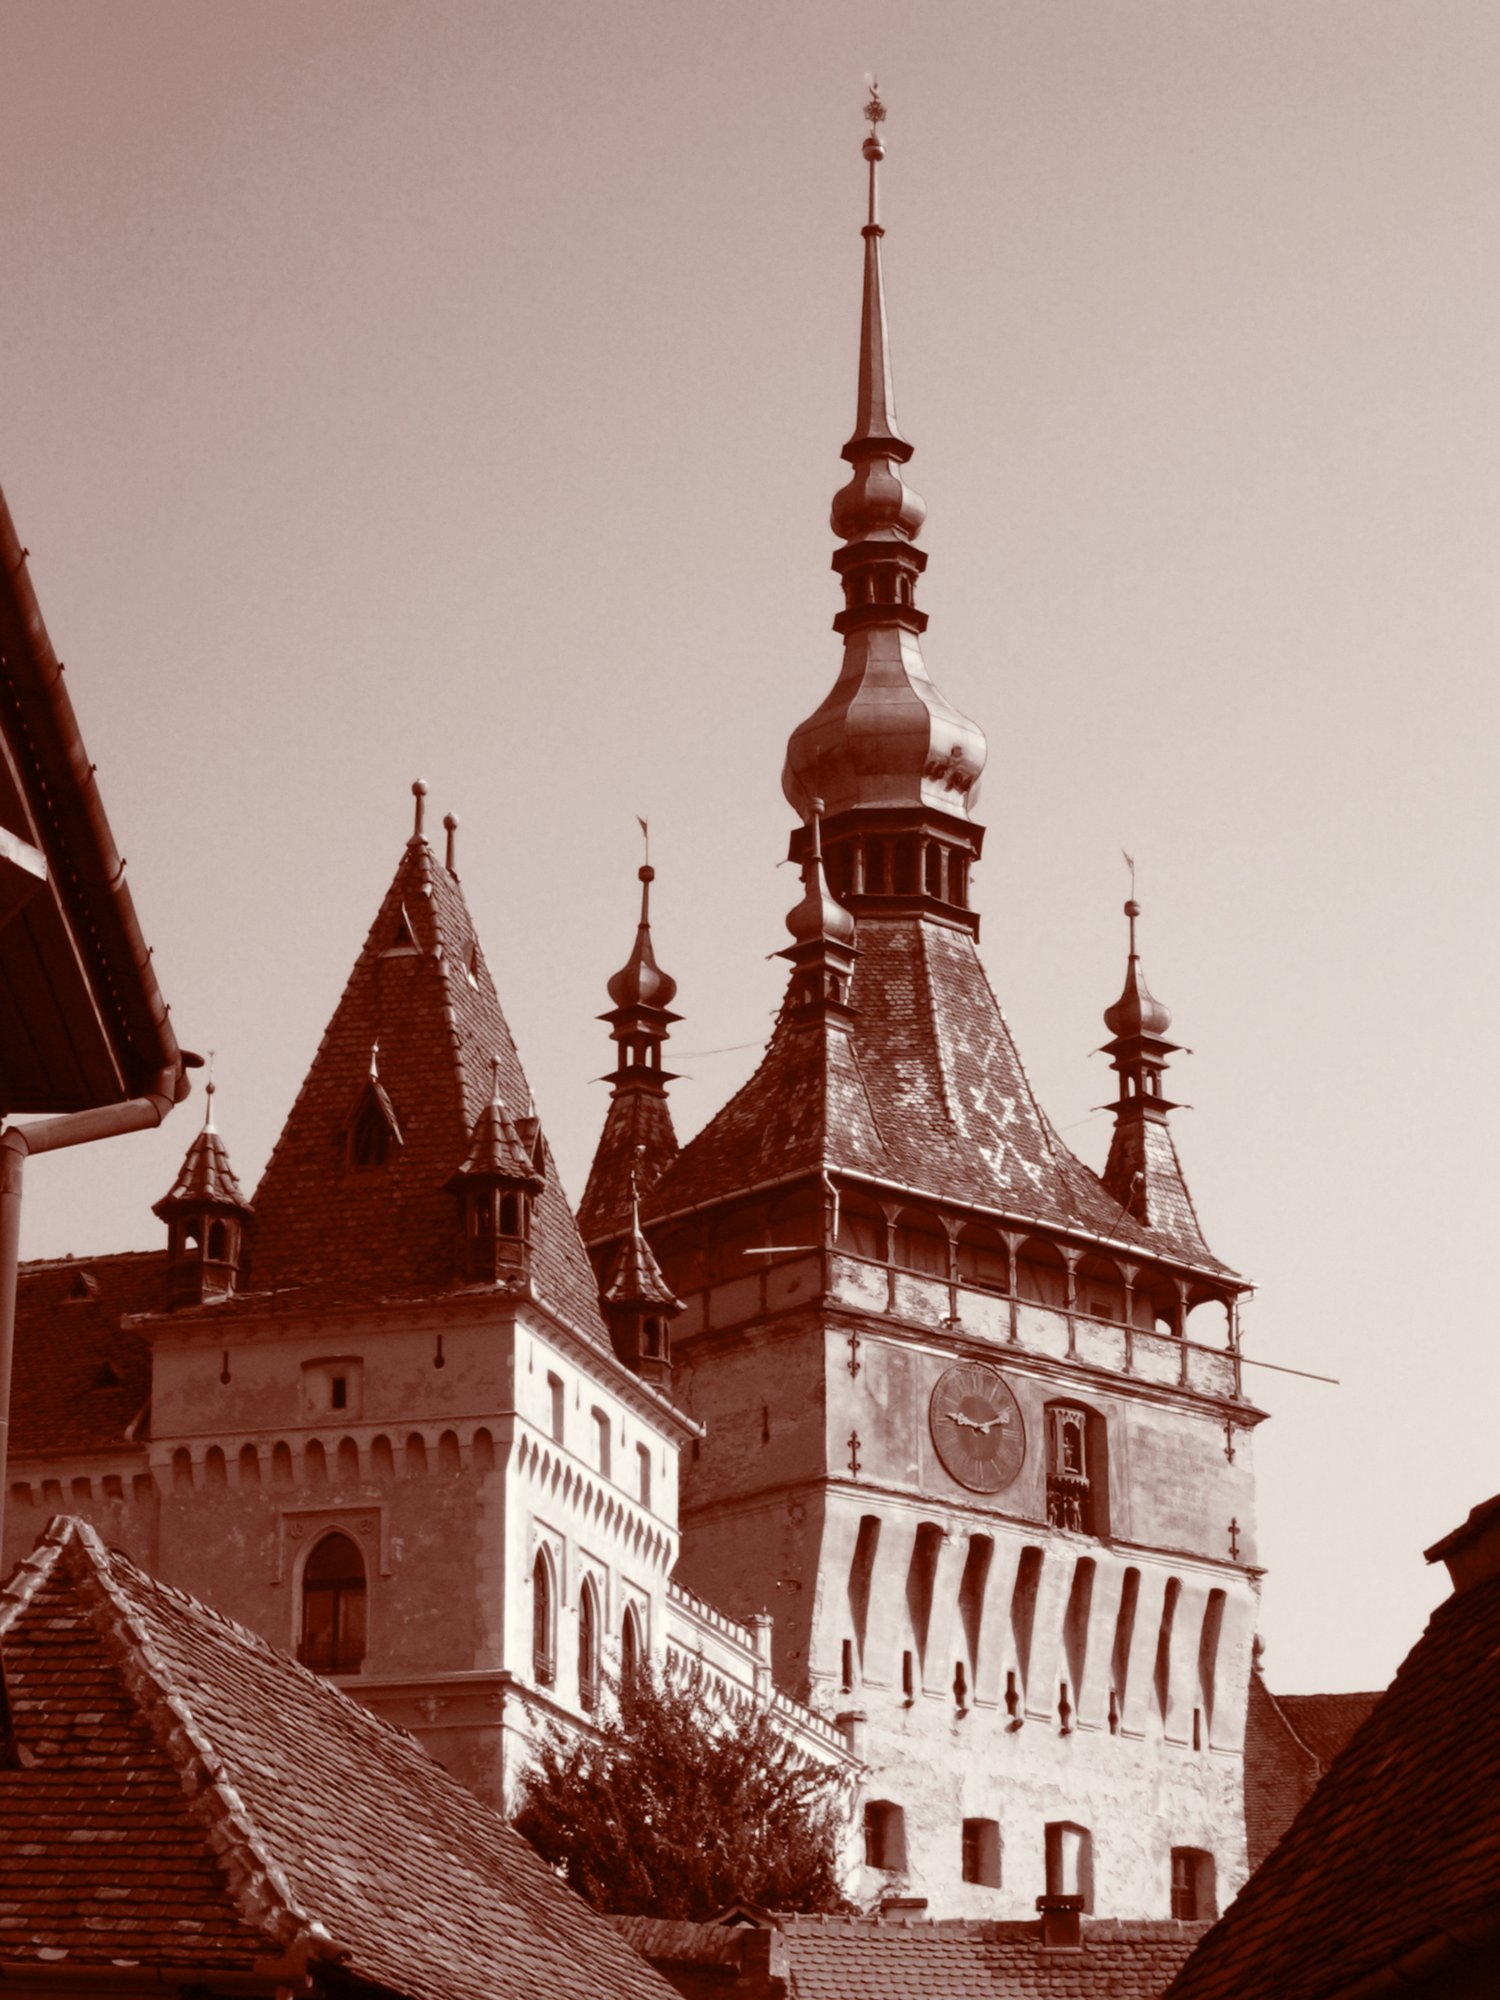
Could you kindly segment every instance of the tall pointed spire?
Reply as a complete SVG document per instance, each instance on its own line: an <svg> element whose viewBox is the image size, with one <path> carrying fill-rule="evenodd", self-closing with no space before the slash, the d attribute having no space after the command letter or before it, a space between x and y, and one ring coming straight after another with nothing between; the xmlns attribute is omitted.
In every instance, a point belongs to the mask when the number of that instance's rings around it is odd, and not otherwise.
<svg viewBox="0 0 1500 2000"><path fill-rule="evenodd" d="M647 858L637 873L641 889L640 919L628 961L608 981L607 990L614 1005L600 1017L609 1024L617 1050L616 1066L606 1079L612 1086L611 1101L579 1211L579 1224L590 1247L611 1243L625 1226L628 1208L627 1182L638 1173L642 1187L648 1189L679 1149L665 1090L674 1075L663 1067L662 1055L672 1025L682 1017L671 1010L677 982L657 964L651 932L650 895L656 873ZM644 839L649 839L645 821L640 822Z"/></svg>
<svg viewBox="0 0 1500 2000"><path fill-rule="evenodd" d="M880 130L886 108L872 88L863 151L869 174L855 428L841 452L852 472L832 504L831 525L843 543L832 559L843 586L844 606L832 622L844 640L843 668L829 696L790 738L782 782L787 797L806 820L813 795L827 800L827 862L832 891L854 909L895 902L975 923L968 899L968 871L983 836L968 814L985 759L984 733L941 696L928 676L919 641L928 621L914 599L928 556L914 542L925 518L925 504L903 475L913 448L900 432L895 412L882 261L878 174L886 149ZM793 859L802 859L806 830L793 837Z"/></svg>
<svg viewBox="0 0 1500 2000"><path fill-rule="evenodd" d="M1123 907L1128 923L1127 967L1121 995L1103 1014L1112 1038L1103 1047L1119 1080L1117 1100L1109 1108L1115 1116L1115 1129L1102 1179L1106 1189L1123 1210L1148 1229L1158 1232L1195 1257L1207 1251L1168 1126L1168 1114L1178 1106L1162 1090L1168 1058L1182 1047L1167 1038L1172 1018L1169 1009L1150 992L1140 965L1136 927L1141 910L1133 894Z"/></svg>

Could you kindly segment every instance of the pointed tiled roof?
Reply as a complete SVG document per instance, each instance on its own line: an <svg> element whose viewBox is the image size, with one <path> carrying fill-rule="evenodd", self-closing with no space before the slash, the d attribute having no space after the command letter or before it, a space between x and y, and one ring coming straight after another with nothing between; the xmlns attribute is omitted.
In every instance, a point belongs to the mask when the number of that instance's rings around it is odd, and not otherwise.
<svg viewBox="0 0 1500 2000"><path fill-rule="evenodd" d="M191 1143L175 1181L166 1195L153 1205L153 1212L165 1218L176 1208L192 1206L231 1208L248 1212L249 1205L231 1166L227 1149L221 1136L210 1121L199 1132Z"/></svg>
<svg viewBox="0 0 1500 2000"><path fill-rule="evenodd" d="M1494 1698L1500 1649L1500 1572L1493 1572L1446 1599L1386 1690L1335 1757L1292 1827L1205 1939L1170 1990L1170 2000L1333 2000L1333 1996L1407 1991L1429 1995L1491 1992L1500 1969L1500 1712Z"/></svg>
<svg viewBox="0 0 1500 2000"><path fill-rule="evenodd" d="M643 1193L651 1188L678 1154L679 1145L666 1095L630 1091L617 1093L610 1102L578 1214L579 1226L585 1241L592 1245L610 1241L628 1226L630 1203L630 1175L635 1166Z"/></svg>
<svg viewBox="0 0 1500 2000"><path fill-rule="evenodd" d="M1017 1218L1106 1237L1214 1274L1231 1275L1179 1216L1147 1229L1122 1210L1094 1174L1066 1148L1037 1103L970 934L957 926L921 917L862 914L858 922L849 1024L799 1024L782 1015L757 1073L685 1148L645 1202L648 1219L721 1198L770 1180L827 1169L893 1181L941 1200L998 1208Z"/></svg>
<svg viewBox="0 0 1500 2000"><path fill-rule="evenodd" d="M102 1977L118 1964L212 1975L306 1959L360 1985L425 2000L667 2000L670 1990L607 1924L558 1881L518 1836L410 1739L244 1628L147 1576L80 1522L60 1518L0 1595L0 1630L16 1732L30 1762L0 1773L0 1967L67 1966Z"/></svg>
<svg viewBox="0 0 1500 2000"><path fill-rule="evenodd" d="M530 1091L457 878L438 862L424 839L409 841L256 1192L251 1290L304 1285L334 1297L414 1297L438 1295L453 1283L458 1232L456 1200L445 1186L469 1155L475 1125L495 1094L495 1061L501 1097L510 1105L529 1105ZM544 1184L537 1198L532 1241L533 1281L539 1298L605 1345L595 1280L550 1153L542 1141ZM381 1167L349 1165L344 1142L350 1110L368 1075L371 1047L378 1043L379 1082L390 1098L403 1142Z"/></svg>

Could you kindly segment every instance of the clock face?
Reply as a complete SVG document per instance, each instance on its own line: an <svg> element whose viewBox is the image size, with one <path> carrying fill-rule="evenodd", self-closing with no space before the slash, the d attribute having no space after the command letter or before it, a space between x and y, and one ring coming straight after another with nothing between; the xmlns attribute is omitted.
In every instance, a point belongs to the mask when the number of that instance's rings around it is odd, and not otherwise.
<svg viewBox="0 0 1500 2000"><path fill-rule="evenodd" d="M1011 1484L1021 1469L1025 1455L1025 1434L1020 1410L1013 1393L998 1371L986 1364L968 1361L948 1368L934 1387L930 1403L930 1427L937 1453L945 1469L962 1485L977 1492L995 1492Z"/></svg>

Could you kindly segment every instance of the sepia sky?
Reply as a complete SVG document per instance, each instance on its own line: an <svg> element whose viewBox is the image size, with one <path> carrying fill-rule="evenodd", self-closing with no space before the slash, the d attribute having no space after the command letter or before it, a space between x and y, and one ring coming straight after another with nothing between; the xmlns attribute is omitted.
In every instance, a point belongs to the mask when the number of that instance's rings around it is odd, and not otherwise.
<svg viewBox="0 0 1500 2000"><path fill-rule="evenodd" d="M981 947L1040 1097L1071 1145L1097 1168L1108 1144L1102 1014L1123 976L1124 846L1138 858L1144 970L1194 1054L1172 1069L1176 1136L1210 1243L1260 1286L1245 1315L1248 1354L1339 1379L1339 1388L1254 1370L1268 1678L1281 1691L1382 1686L1446 1588L1420 1552L1496 1488L1497 935L1496 662L1500 654L1499 13L1492 0L718 0L238 0L0 0L0 470L182 1040L217 1055L219 1121L246 1186L257 1178L409 833L412 778L461 818L459 868L549 1133L576 1200L604 1108L606 982L633 935L639 813L652 822L657 953L679 982L677 1125L688 1134L749 1074L779 998L790 879L779 771L785 740L838 670L828 509L853 411L865 72L877 71L890 111L882 199L897 401L929 512L926 660L941 688L988 731ZM44 1159L28 1177L25 1255L154 1246L152 1215L199 1120L197 1100L158 1133Z"/></svg>

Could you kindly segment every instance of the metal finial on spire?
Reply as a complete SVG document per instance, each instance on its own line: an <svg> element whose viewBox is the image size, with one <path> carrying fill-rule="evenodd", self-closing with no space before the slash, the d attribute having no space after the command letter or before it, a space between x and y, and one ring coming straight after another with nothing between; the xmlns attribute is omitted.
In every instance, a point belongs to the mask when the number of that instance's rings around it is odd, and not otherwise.
<svg viewBox="0 0 1500 2000"><path fill-rule="evenodd" d="M456 875L456 834L460 823L458 817L450 812L444 816L443 824L446 836L445 869L451 875Z"/></svg>
<svg viewBox="0 0 1500 2000"><path fill-rule="evenodd" d="M207 1076L205 1086L205 1111L203 1127L204 1132L216 1132L213 1110L213 1100L216 1089L214 1074L215 1052L210 1049L207 1060Z"/></svg>
<svg viewBox="0 0 1500 2000"><path fill-rule="evenodd" d="M885 146L878 129L887 116L887 110L880 98L878 80L872 75L866 78L871 93L862 113L870 127L862 147L863 156L869 164L869 192L868 227L879 228L877 166L885 156Z"/></svg>
<svg viewBox="0 0 1500 2000"><path fill-rule="evenodd" d="M498 1106L501 1101L500 1079L501 1073L501 1059L497 1053L491 1057L492 1075L492 1103Z"/></svg>
<svg viewBox="0 0 1500 2000"><path fill-rule="evenodd" d="M428 786L424 780L418 779L412 782L411 790L415 801L413 839L420 840L423 836L425 802Z"/></svg>
<svg viewBox="0 0 1500 2000"><path fill-rule="evenodd" d="M372 1040L369 1062L368 1075L371 1081L378 1081L378 1057L379 1045L378 1037Z"/></svg>

